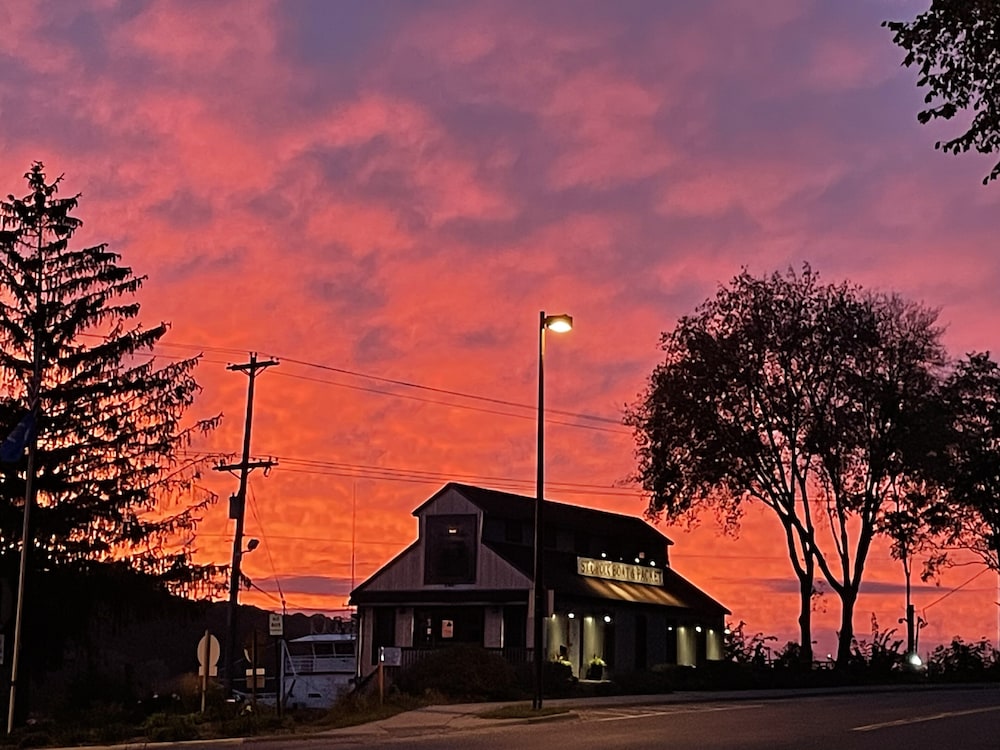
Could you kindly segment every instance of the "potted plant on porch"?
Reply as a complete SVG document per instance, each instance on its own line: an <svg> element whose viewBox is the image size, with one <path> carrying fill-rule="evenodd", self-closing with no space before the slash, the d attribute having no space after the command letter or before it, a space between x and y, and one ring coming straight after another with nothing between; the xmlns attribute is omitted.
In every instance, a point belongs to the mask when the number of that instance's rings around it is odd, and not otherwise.
<svg viewBox="0 0 1000 750"><path fill-rule="evenodd" d="M604 668L606 667L606 662L600 657L595 654L592 659L588 662L586 677L589 680L602 680Z"/></svg>

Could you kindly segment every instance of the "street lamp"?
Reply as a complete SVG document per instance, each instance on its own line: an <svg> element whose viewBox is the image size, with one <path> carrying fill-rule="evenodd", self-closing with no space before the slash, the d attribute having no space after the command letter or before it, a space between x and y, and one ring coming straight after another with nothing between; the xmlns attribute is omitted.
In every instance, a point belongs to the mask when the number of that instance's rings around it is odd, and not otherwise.
<svg viewBox="0 0 1000 750"><path fill-rule="evenodd" d="M572 317L566 314L548 316L541 310L539 322L538 392L536 501L534 519L534 568L533 592L534 600L534 650L533 654L535 678L534 685L533 710L542 709L543 677L543 623L546 615L543 562L544 448L544 368L545 334L547 329L560 334L571 330L573 324Z"/></svg>

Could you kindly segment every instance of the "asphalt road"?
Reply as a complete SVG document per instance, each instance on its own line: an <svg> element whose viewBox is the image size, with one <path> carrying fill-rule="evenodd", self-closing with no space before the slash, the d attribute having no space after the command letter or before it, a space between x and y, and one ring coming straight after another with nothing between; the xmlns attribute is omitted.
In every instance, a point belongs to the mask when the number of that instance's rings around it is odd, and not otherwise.
<svg viewBox="0 0 1000 750"><path fill-rule="evenodd" d="M619 750L645 748L669 748L673 750L867 750L1000 750L1000 691L993 689L959 689L938 691L842 695L818 697L577 709L574 718L426 735L402 734L390 737L330 737L300 743L309 749L357 747L402 747L426 750L461 748L535 750ZM299 742L284 742L284 748L300 746Z"/></svg>

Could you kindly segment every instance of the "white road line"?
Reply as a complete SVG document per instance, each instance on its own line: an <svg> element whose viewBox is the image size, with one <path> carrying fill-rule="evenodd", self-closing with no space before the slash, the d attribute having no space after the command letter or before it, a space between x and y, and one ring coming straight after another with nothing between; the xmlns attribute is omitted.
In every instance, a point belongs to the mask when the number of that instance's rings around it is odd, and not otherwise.
<svg viewBox="0 0 1000 750"><path fill-rule="evenodd" d="M666 711L661 712L643 713L608 717L594 720L597 722L605 722L626 720L633 719L644 718L652 716L660 716L669 714L675 712Z"/></svg>
<svg viewBox="0 0 1000 750"><path fill-rule="evenodd" d="M924 716L916 717L860 726L852 728L852 731L866 732L886 728L926 722L955 717L983 713L1000 710L1000 706L993 706L966 710L947 712Z"/></svg>
<svg viewBox="0 0 1000 750"><path fill-rule="evenodd" d="M644 711L625 715L594 719L593 722L602 722L617 721L669 715L675 715L685 713L698 713L748 709L753 708L760 708L763 704L740 704L736 705L732 705L713 707L704 707L676 708L658 711Z"/></svg>

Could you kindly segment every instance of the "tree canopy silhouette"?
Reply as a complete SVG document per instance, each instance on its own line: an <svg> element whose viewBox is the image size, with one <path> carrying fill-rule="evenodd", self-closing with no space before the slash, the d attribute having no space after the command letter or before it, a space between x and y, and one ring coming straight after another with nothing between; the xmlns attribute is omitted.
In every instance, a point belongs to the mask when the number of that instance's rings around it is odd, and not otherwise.
<svg viewBox="0 0 1000 750"><path fill-rule="evenodd" d="M990 568L1000 572L1000 456L1000 366L986 353L973 353L961 361L946 384L947 413L952 417L949 434L947 460L942 462L939 481L946 490L951 504L956 512L951 515L951 543L971 552Z"/></svg>
<svg viewBox="0 0 1000 750"><path fill-rule="evenodd" d="M36 503L31 512L32 569L87 569L98 562L125 565L177 593L205 592L218 570L193 563L193 533L202 510L217 498L194 484L201 462L183 454L193 438L214 429L220 417L189 421L184 418L200 388L192 375L199 357L161 363L152 350L168 329L165 323L147 329L138 320L141 305L134 299L146 278L134 275L105 244L77 248L71 243L82 222L73 215L80 196L58 198L61 177L50 181L37 161L26 174L27 193L0 202L0 439L14 432L3 451L8 462L0 465L0 562L18 557L27 471L23 437L37 439L35 473ZM16 426L28 427L28 435L17 435Z"/></svg>
<svg viewBox="0 0 1000 750"><path fill-rule="evenodd" d="M935 312L891 294L872 294L850 284L823 284L807 264L802 271L756 278L745 271L661 337L665 358L653 371L644 394L627 411L626 420L635 430L638 464L637 479L649 494L649 514L676 518L714 512L728 525L736 527L748 502L764 505L781 523L781 538L799 583L802 662L811 664L811 607L815 576L820 573L842 602L837 664L847 665L853 636L853 612L872 540L881 529L886 511L902 507L888 504L908 483L929 451L928 441L912 437L921 433L920 420L937 397L939 370L945 363Z"/></svg>
<svg viewBox="0 0 1000 750"><path fill-rule="evenodd" d="M929 106L917 114L919 122L925 124L934 119L950 120L960 113L968 115L971 120L966 131L955 138L935 144L935 148L955 154L975 150L984 154L1000 152L1000 4L995 0L933 0L929 9L911 21L885 21L882 25L894 32L893 43L907 51L902 64L907 67L915 65L919 72L917 85L928 89L924 102ZM984 185L1000 176L1000 161L983 180Z"/></svg>

